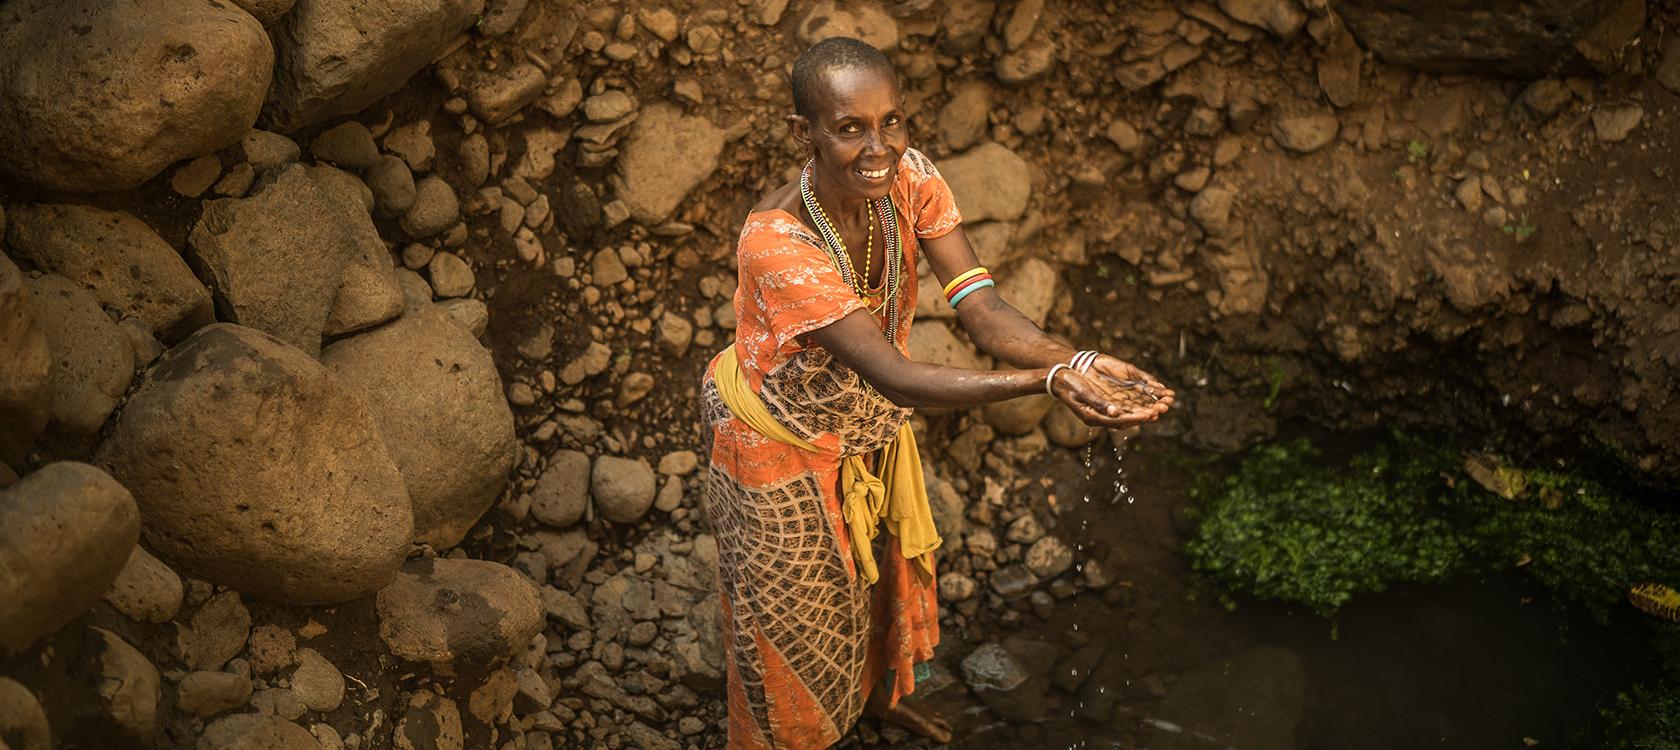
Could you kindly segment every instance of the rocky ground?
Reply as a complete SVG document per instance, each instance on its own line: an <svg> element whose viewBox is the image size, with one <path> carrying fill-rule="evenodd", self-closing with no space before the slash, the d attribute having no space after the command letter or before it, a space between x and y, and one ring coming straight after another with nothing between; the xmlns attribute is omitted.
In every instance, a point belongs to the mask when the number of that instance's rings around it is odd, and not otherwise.
<svg viewBox="0 0 1680 750"><path fill-rule="evenodd" d="M785 130L786 70L804 44L839 33L888 49L904 77L914 138L954 187L968 232L1006 297L1055 334L1131 357L1178 387L1183 405L1153 436L1231 451L1264 439L1295 415L1343 429L1398 421L1479 435L1512 430L1604 456L1658 482L1679 466L1680 221L1672 186L1680 156L1680 14L1669 1L1503 3L1463 15L1452 4L1306 0L1131 3L760 0L576 5L555 0L0 1L0 343L0 601L0 736L8 747L500 748L722 746L716 551L698 511L703 459L695 398L701 366L732 335L733 239L746 209L798 168ZM1079 692L1049 669L1086 651L1005 637L1062 598L1125 598L1111 559L1071 547L1039 458L1104 440L1040 397L963 413L917 415L942 533L949 681L962 680L960 703L1012 722L1025 690ZM944 364L991 365L964 341L925 273L913 353ZM902 744L903 733L866 722L849 742ZM1110 700L1092 721L1142 721Z"/></svg>

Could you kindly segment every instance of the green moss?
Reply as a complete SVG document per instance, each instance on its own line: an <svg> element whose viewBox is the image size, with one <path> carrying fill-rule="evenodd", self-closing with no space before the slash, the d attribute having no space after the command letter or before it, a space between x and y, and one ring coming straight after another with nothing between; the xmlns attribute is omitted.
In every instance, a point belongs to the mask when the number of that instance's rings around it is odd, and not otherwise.
<svg viewBox="0 0 1680 750"><path fill-rule="evenodd" d="M1680 679L1671 679L1652 685L1636 685L1617 695L1614 706L1603 711L1601 717L1603 725L1600 747L1606 750L1680 750Z"/></svg>
<svg viewBox="0 0 1680 750"><path fill-rule="evenodd" d="M1379 591L1396 582L1433 582L1445 579L1464 567L1463 541L1425 500L1431 481L1422 461L1401 459L1388 450L1362 454L1340 470L1321 465L1319 451L1306 439L1256 448L1236 473L1220 482L1195 487L1197 531L1187 548L1195 569L1225 587L1262 598L1301 603L1328 617L1356 594Z"/></svg>
<svg viewBox="0 0 1680 750"><path fill-rule="evenodd" d="M1524 489L1513 501L1484 490L1466 474L1458 452L1437 442L1396 434L1392 441L1366 451L1339 466L1325 464L1318 450L1306 439L1256 448L1231 476L1195 487L1197 531L1187 547L1194 568L1225 588L1257 597L1304 604L1328 616L1357 593L1380 591L1395 582L1428 583L1478 568L1503 569L1518 563L1543 584L1602 618L1623 602L1629 585L1645 580L1680 583L1680 516L1639 504L1590 479L1551 471L1521 471L1503 466L1493 473Z"/></svg>

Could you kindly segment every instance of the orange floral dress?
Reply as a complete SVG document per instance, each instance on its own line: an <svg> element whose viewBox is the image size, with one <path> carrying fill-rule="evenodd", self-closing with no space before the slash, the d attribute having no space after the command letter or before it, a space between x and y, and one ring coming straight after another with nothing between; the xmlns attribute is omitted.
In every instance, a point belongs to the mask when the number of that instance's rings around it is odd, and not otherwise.
<svg viewBox="0 0 1680 750"><path fill-rule="evenodd" d="M712 449L704 506L718 541L727 673L728 743L729 748L822 748L837 742L860 716L870 688L889 677L892 703L914 690L917 667L931 659L939 638L934 583L902 556L890 532L875 539L880 578L872 588L856 572L837 488L842 457L873 452L888 444L911 413L881 396L821 347L801 343L802 336L866 307L823 250L820 237L791 213L773 210L748 214L738 244L739 283L734 300L737 323L735 349L748 383L782 425L819 448L815 453L767 438L733 416L719 396L713 380L716 361L708 365L701 396ZM915 274L918 240L944 236L961 222L948 186L925 155L907 149L891 190L903 247L896 346L905 353L917 289Z"/></svg>

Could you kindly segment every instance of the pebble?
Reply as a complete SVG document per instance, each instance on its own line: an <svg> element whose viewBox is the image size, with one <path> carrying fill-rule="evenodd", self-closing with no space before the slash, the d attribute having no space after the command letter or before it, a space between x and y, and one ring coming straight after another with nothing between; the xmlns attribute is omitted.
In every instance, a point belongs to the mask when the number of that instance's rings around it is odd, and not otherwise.
<svg viewBox="0 0 1680 750"><path fill-rule="evenodd" d="M1045 536L1030 547L1024 558L1027 569L1040 578L1052 578L1073 566L1073 551L1056 536Z"/></svg>
<svg viewBox="0 0 1680 750"><path fill-rule="evenodd" d="M184 197L197 198L212 187L221 174L222 169L220 161L214 154L208 154L191 160L176 169L170 178L171 190Z"/></svg>
<svg viewBox="0 0 1680 750"><path fill-rule="evenodd" d="M281 134L262 130L250 130L241 141L241 150L247 162L257 169L263 169L297 161L302 151L296 142Z"/></svg>
<svg viewBox="0 0 1680 750"><path fill-rule="evenodd" d="M134 620L153 623L164 623L174 618L183 601L184 589L181 579L173 570L137 545L104 598L116 609Z"/></svg>
<svg viewBox="0 0 1680 750"><path fill-rule="evenodd" d="M950 572L940 575L938 582L939 598L953 604L964 602L972 598L978 591L978 585L971 577L960 572Z"/></svg>
<svg viewBox="0 0 1680 750"><path fill-rule="evenodd" d="M302 648L296 652L298 666L291 678L291 688L310 711L329 712L337 709L343 699L345 691L345 680L339 669L314 649Z"/></svg>
<svg viewBox="0 0 1680 750"><path fill-rule="evenodd" d="M686 476L697 469L699 461L697 454L690 450L679 450L667 454L661 458L658 467L659 474L669 476Z"/></svg>
<svg viewBox="0 0 1680 750"><path fill-rule="evenodd" d="M412 238L419 239L430 237L446 230L458 220L460 208L456 195L446 182L436 177L427 177L416 185L416 197L413 204L400 220L401 229Z"/></svg>
<svg viewBox="0 0 1680 750"><path fill-rule="evenodd" d="M252 165L246 162L240 162L229 169L214 185L213 191L216 195L224 197L242 197L248 192L255 179L255 170Z"/></svg>
<svg viewBox="0 0 1680 750"><path fill-rule="evenodd" d="M1024 595L1033 589L1038 583L1037 577L1023 565L1013 564L1001 568L991 574L990 581L991 588L998 594L1007 598L1016 598Z"/></svg>
<svg viewBox="0 0 1680 750"><path fill-rule="evenodd" d="M236 674L217 671L197 671L186 674L178 683L176 704L180 709L201 717L206 717L244 705L251 697L253 687L250 679Z"/></svg>
<svg viewBox="0 0 1680 750"><path fill-rule="evenodd" d="M186 662L194 670L220 670L228 661L243 651L251 628L251 617L237 592L227 591L211 598L192 617Z"/></svg>
<svg viewBox="0 0 1680 750"><path fill-rule="evenodd" d="M1334 115L1327 113L1306 113L1283 116L1279 118L1274 128L1273 134L1279 145L1290 151L1303 154L1317 151L1330 143L1339 131L1339 123Z"/></svg>
<svg viewBox="0 0 1680 750"><path fill-rule="evenodd" d="M403 124L394 128L384 136L382 143L386 151L402 159L414 172L427 172L431 170L436 153L436 147L430 132L431 126L428 120L420 120L415 122ZM475 134L481 142L483 136ZM462 141L472 140L472 135Z"/></svg>
<svg viewBox="0 0 1680 750"><path fill-rule="evenodd" d="M1008 541L1024 544L1031 544L1038 541L1046 535L1042 526L1032 513L1025 513L1008 526L1005 537Z"/></svg>
<svg viewBox="0 0 1680 750"><path fill-rule="evenodd" d="M585 100L582 105L586 118L592 122L611 122L627 116L635 110L635 101L625 92L617 90L609 90Z"/></svg>
<svg viewBox="0 0 1680 750"><path fill-rule="evenodd" d="M629 274L618 252L610 248L603 248L596 252L591 262L592 283L599 287L605 287L620 283L628 279Z"/></svg>
<svg viewBox="0 0 1680 750"><path fill-rule="evenodd" d="M364 170L374 165L381 155L369 130L359 122L351 121L333 127L321 133L310 146L310 152L315 158L346 169Z"/></svg>
<svg viewBox="0 0 1680 750"><path fill-rule="evenodd" d="M531 514L540 522L553 528L566 528L582 520L588 506L591 463L587 455L578 451L562 450L552 455L531 492Z"/></svg>
<svg viewBox="0 0 1680 750"><path fill-rule="evenodd" d="M634 523L641 519L651 507L656 495L654 472L645 462L613 456L604 456L596 460L591 475L591 494L602 517L611 522L625 524Z"/></svg>
<svg viewBox="0 0 1680 750"><path fill-rule="evenodd" d="M1592 122L1598 139L1603 142L1618 142L1625 139L1641 122L1644 112L1643 107L1636 103L1623 103L1601 106L1592 113Z"/></svg>
<svg viewBox="0 0 1680 750"><path fill-rule="evenodd" d="M247 654L249 666L254 673L261 676L276 673L295 664L297 647L295 637L291 631L273 624L264 624L258 626L251 632Z"/></svg>
<svg viewBox="0 0 1680 750"><path fill-rule="evenodd" d="M427 266L431 284L436 296L443 298L463 297L473 291L475 283L475 277L471 268L458 256L449 252L438 252L432 257Z"/></svg>
<svg viewBox="0 0 1680 750"><path fill-rule="evenodd" d="M417 190L412 171L405 161L395 156L385 155L379 157L365 174L364 181L373 195L377 210L384 216L395 216L403 213L413 206L417 196Z"/></svg>

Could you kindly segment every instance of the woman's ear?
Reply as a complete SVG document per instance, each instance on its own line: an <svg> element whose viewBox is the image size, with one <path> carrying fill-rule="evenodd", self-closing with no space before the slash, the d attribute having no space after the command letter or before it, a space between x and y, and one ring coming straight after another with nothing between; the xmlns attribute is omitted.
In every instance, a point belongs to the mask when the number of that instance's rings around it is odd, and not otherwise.
<svg viewBox="0 0 1680 750"><path fill-rule="evenodd" d="M788 114L785 118L789 128L789 132L799 150L807 156L814 154L809 121L803 116L796 114Z"/></svg>

